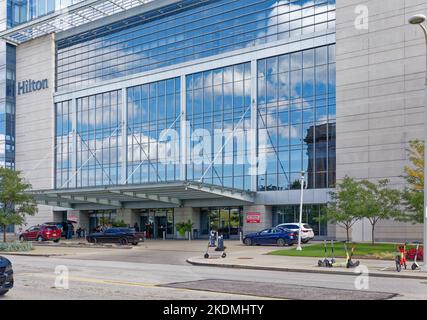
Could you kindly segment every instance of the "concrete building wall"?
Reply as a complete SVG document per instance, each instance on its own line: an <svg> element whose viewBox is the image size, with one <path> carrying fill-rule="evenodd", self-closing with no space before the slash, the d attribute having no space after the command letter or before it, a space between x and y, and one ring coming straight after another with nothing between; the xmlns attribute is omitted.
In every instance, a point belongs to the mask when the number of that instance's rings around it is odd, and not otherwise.
<svg viewBox="0 0 427 320"><path fill-rule="evenodd" d="M339 0L337 4L337 161L337 180L347 175L359 179L367 178L373 180L388 178L394 188L404 189L403 170L408 163L406 151L410 140L424 137L424 103L425 41L420 28L408 24L408 18L415 13L427 13L427 2L423 0L389 0L385 1L371 0L361 2L357 0ZM389 240L422 238L421 226L416 226L391 222L382 222L377 229L378 239ZM354 240L371 240L370 228L365 221L353 227ZM365 13L363 22L367 24L367 30L359 23ZM337 237L343 236L344 231L337 228Z"/></svg>
<svg viewBox="0 0 427 320"><path fill-rule="evenodd" d="M272 219L272 206L258 205L254 205L252 206L245 206L243 209L243 234L246 234L263 230L271 227L273 222ZM248 223L246 218L249 213L260 213L260 223Z"/></svg>
<svg viewBox="0 0 427 320"><path fill-rule="evenodd" d="M16 169L22 172L23 176L32 184L33 189L52 189L54 185L54 115L53 98L55 65L54 60L55 46L53 36L49 35L20 45L17 49L17 67L16 76L17 82L30 79L35 80L48 79L48 89L38 91L25 94L17 95L16 100ZM49 206L39 206L39 212L33 217L27 217L27 225L33 225L53 220L53 208Z"/></svg>

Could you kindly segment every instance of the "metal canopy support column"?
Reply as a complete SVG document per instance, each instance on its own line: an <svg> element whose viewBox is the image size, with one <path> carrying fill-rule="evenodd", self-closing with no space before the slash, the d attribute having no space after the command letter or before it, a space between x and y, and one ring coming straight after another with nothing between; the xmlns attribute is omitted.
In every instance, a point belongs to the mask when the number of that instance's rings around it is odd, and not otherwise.
<svg viewBox="0 0 427 320"><path fill-rule="evenodd" d="M127 163L128 165L128 117L127 94L127 89L122 87L121 94L121 99L122 111L121 115L122 119L121 142L121 151L120 149L121 155L121 183L126 184L128 179L127 176L128 168Z"/></svg>
<svg viewBox="0 0 427 320"><path fill-rule="evenodd" d="M250 151L250 161L251 165L254 169L251 176L251 191L257 192L257 182L258 168L257 164L258 152L258 139L257 135L258 123L257 118L258 120L258 100L257 102L258 92L257 70L258 65L257 60L252 60L251 63L251 126L249 143L251 144L249 149Z"/></svg>
<svg viewBox="0 0 427 320"><path fill-rule="evenodd" d="M181 108L180 141L180 155L181 153L180 162L180 178L183 182L187 180L187 171L188 141L189 128L188 128L186 108L186 97L187 93L186 86L186 76L182 75L180 79L181 83L181 93L180 104Z"/></svg>

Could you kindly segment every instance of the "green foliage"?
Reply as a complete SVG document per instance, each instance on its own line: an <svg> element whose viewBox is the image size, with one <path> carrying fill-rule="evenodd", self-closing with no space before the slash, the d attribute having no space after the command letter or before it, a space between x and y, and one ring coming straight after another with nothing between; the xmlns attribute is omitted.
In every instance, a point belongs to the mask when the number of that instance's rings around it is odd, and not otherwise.
<svg viewBox="0 0 427 320"><path fill-rule="evenodd" d="M363 198L362 196L364 191L361 184L350 177L346 176L337 186L336 191L330 192L331 200L325 210L325 214L321 216L321 220L325 220L338 225L346 229L347 241L350 241L350 230L355 223L363 216Z"/></svg>
<svg viewBox="0 0 427 320"><path fill-rule="evenodd" d="M389 182L387 179L381 180L376 183L371 182L367 180L362 180L360 183L363 189L361 196L362 198L363 212L362 217L368 219L372 227L372 244L375 244L375 228L378 222L381 220L395 219L401 217L401 212L399 207L401 198L401 195L399 191L388 187Z"/></svg>
<svg viewBox="0 0 427 320"><path fill-rule="evenodd" d="M122 220L116 220L112 222L112 226L116 228L125 228L129 225L127 224Z"/></svg>
<svg viewBox="0 0 427 320"><path fill-rule="evenodd" d="M396 244L390 243L378 243L374 245L367 243L350 243L347 248L355 247L355 256L358 258L374 259L389 260L394 260L396 253ZM324 243L320 244L316 244L305 246L303 251L298 251L294 248L283 250L278 250L268 253L269 255L284 256L316 257L323 258L325 254L324 251ZM342 243L336 242L334 245L334 250L335 258L339 259L347 257ZM331 247L329 242L327 248L328 254L331 254Z"/></svg>
<svg viewBox="0 0 427 320"><path fill-rule="evenodd" d="M181 222L176 224L176 228L178 232L181 236L185 236L186 232L191 232L194 226L194 223L189 220L186 222Z"/></svg>
<svg viewBox="0 0 427 320"><path fill-rule="evenodd" d="M24 223L26 215L34 215L37 211L37 205L33 196L27 193L31 188L31 185L25 182L20 176L20 172L4 168L0 168L0 202L2 205L0 208L0 226L4 228L3 241L6 242L6 226L13 224L20 225Z"/></svg>
<svg viewBox="0 0 427 320"><path fill-rule="evenodd" d="M342 182L337 185L337 190L331 193L331 201L327 206L325 214L322 218L323 219L336 224L346 229L347 241L350 241L350 230L357 221L363 218L367 218L372 226L372 243L375 244L375 228L379 220L396 219L401 217L400 204L400 191L388 188L389 180L381 180L376 183L367 180L357 181L349 177L345 177Z"/></svg>
<svg viewBox="0 0 427 320"><path fill-rule="evenodd" d="M405 167L405 173L404 178L408 185L402 196L404 204L407 210L403 216L398 220L416 223L423 223L424 219L424 152L425 148L424 141L416 140L410 142L410 146L408 150L408 154L411 165Z"/></svg>
<svg viewBox="0 0 427 320"><path fill-rule="evenodd" d="M31 242L13 242L9 243L5 242L0 242L0 252L27 252L33 250L33 247Z"/></svg>

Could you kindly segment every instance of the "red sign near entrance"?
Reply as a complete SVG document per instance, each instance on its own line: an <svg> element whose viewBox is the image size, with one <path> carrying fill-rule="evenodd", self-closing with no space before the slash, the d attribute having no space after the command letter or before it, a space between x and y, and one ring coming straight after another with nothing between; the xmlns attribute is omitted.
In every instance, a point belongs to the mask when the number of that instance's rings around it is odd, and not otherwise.
<svg viewBox="0 0 427 320"><path fill-rule="evenodd" d="M257 212L250 212L246 214L246 223L252 224L257 223L258 225L261 221L261 214Z"/></svg>

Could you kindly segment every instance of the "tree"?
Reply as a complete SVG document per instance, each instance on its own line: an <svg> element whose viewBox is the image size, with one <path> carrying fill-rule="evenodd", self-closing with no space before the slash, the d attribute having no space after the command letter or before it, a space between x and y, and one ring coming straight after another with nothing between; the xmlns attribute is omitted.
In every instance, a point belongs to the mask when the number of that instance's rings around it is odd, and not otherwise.
<svg viewBox="0 0 427 320"><path fill-rule="evenodd" d="M386 179L378 181L378 183L374 183L367 180L362 180L361 183L363 190L361 195L363 212L362 216L368 219L372 228L372 244L375 244L375 227L380 220L386 220L400 217L401 212L399 207L401 198L399 190L395 190L388 187L389 181Z"/></svg>
<svg viewBox="0 0 427 320"><path fill-rule="evenodd" d="M411 165L405 167L405 173L404 178L407 182L408 186L403 193L402 197L407 210L403 216L401 216L399 220L403 221L407 221L415 223L423 223L424 219L424 149L425 151L424 142L425 141L415 140L410 142L410 146L408 150L408 154Z"/></svg>
<svg viewBox="0 0 427 320"><path fill-rule="evenodd" d="M0 225L3 229L3 241L6 242L6 228L8 225L15 224L19 225L24 223L26 215L34 215L37 211L37 205L33 196L27 193L31 188L31 185L23 181L23 180L20 176L20 172L4 168L0 168Z"/></svg>
<svg viewBox="0 0 427 320"><path fill-rule="evenodd" d="M325 215L323 215L321 219L334 223L346 229L346 233L347 241L350 241L350 230L357 221L360 220L363 214L363 202L362 197L364 193L364 189L360 182L355 181L353 178L346 176L337 186L336 191L330 192L331 200L328 204L325 211Z"/></svg>

